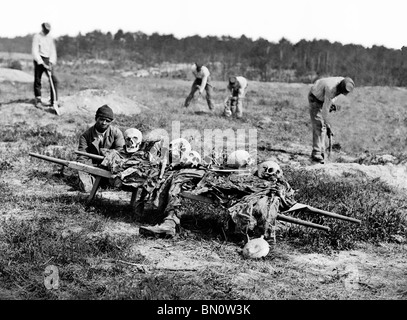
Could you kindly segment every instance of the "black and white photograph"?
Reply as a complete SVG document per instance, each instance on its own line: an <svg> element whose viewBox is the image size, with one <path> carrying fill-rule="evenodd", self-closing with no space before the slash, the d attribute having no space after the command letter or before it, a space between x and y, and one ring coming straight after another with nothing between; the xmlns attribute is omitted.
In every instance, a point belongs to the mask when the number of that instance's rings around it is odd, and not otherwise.
<svg viewBox="0 0 407 320"><path fill-rule="evenodd" d="M275 301L407 301L407 55L405 2L401 0L283 0L208 0L204 1L170 0L15 0L1 3L0 36L0 300L37 301L125 301L131 312L143 309L150 318L188 318L236 316L255 319L271 310ZM316 305L306 312L318 313Z"/></svg>

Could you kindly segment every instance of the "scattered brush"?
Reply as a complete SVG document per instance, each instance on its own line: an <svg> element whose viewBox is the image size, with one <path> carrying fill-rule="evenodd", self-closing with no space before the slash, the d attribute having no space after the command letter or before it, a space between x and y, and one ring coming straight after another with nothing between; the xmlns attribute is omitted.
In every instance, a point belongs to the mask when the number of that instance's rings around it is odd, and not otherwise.
<svg viewBox="0 0 407 320"><path fill-rule="evenodd" d="M1 141L6 142L16 142L20 140L25 140L33 138L38 142L36 143L45 146L56 144L63 138L63 135L57 131L57 126L52 124L44 126L29 127L29 125L25 122L19 122L9 126L4 126L0 131Z"/></svg>
<svg viewBox="0 0 407 320"><path fill-rule="evenodd" d="M386 184L378 180L368 180L355 177L337 178L326 175L319 175L305 171L286 169L285 174L292 183L292 187L298 191L295 200L321 209L362 220L361 226L334 219L298 213L292 216L312 221L319 224L323 224L331 228L330 233L326 233L292 225L281 235L287 239L294 239L300 246L312 248L312 250L341 250L354 248L356 243L362 241L373 243L386 242L394 242L395 236L399 235L405 237L407 236L407 227L403 218L407 210L407 199L394 191Z"/></svg>
<svg viewBox="0 0 407 320"><path fill-rule="evenodd" d="M3 171L9 170L13 168L13 164L8 160L4 160L0 159L0 172Z"/></svg>
<svg viewBox="0 0 407 320"><path fill-rule="evenodd" d="M114 275L115 269L94 268L89 263L94 260L109 259L113 260L123 259L131 242L129 238L114 238L102 233L95 233L94 230L100 228L95 221L83 222L80 228L61 228L64 222L57 219L46 217L40 217L29 220L8 219L1 224L2 231L0 235L0 241L2 250L0 256L1 265L0 272L4 276L0 282L1 286L6 288L19 287L22 298L43 298L50 299L55 298L59 292L47 291L44 287L44 270L47 265L56 265L59 269L60 281L64 284L65 290L69 292L73 298L79 298L77 294L87 294L87 298L99 296L96 291L90 292L84 289L92 286L100 276Z"/></svg>

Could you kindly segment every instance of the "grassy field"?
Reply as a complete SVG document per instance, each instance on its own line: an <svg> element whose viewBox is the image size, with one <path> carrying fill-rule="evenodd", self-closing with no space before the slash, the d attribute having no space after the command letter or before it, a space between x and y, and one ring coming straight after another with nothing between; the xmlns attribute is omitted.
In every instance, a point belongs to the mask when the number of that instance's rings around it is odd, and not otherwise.
<svg viewBox="0 0 407 320"><path fill-rule="evenodd" d="M309 172L302 167L286 165L284 169L287 180L296 191L296 200L326 210L361 219L363 224L358 226L336 220L301 216L331 227L333 231L326 233L292 225L278 233L277 244L263 261L246 260L239 254L240 244L225 238L220 226L205 215L209 210L224 214L221 210L186 201L181 233L174 239L148 239L139 236L137 226L155 222L155 217L134 217L129 204L130 194L119 191L102 191L93 203L87 203L86 195L77 191L75 171L28 157L29 152L47 153L58 158L73 159L79 136L86 127L94 121L94 115L77 117L69 113L58 117L29 105L32 99L32 84L0 83L1 100L0 159L0 299L216 299L318 299L407 299L407 254L405 241L407 201L404 193L380 181L350 174L337 177ZM257 129L258 162L273 155L272 147L296 149L304 153L310 152L311 131L307 105L307 85L250 82L243 120L226 119L221 116L222 102L227 95L225 83L214 81L216 112L208 115L205 99L194 101L188 110L181 107L192 83L188 81L166 79L122 78L119 73L101 69L73 70L60 68L58 72L61 84L60 95L67 96L89 88L113 90L118 94L135 100L151 108L135 116L117 115L116 123L122 130L133 126L144 132L161 127L170 132L173 121L181 121L181 130L195 129L202 133L204 129ZM352 95L339 99L343 109L332 117L335 140L342 153L355 157L364 154L389 154L406 159L407 119L407 90L403 88L377 87L357 87ZM60 288L48 289L44 284L45 268L50 265L58 266Z"/></svg>

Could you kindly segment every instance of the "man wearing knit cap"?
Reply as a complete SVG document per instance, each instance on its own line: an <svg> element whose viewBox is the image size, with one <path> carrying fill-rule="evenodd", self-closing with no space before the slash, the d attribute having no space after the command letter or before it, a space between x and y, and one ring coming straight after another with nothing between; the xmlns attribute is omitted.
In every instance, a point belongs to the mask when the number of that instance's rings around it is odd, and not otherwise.
<svg viewBox="0 0 407 320"><path fill-rule="evenodd" d="M79 139L78 151L99 155L103 155L103 149L114 149L120 151L122 150L125 143L124 140L123 134L120 129L112 125L111 124L114 119L113 110L106 104L97 109L95 117L95 124L84 132ZM84 192L90 192L94 181L94 177L84 172L79 171L80 187ZM84 156L78 156L77 161L84 163L89 163L90 161L88 157ZM96 166L101 162L94 159L92 159L92 165Z"/></svg>
<svg viewBox="0 0 407 320"><path fill-rule="evenodd" d="M41 79L44 71L48 77L48 72L53 70L53 65L55 65L57 60L57 55L55 43L53 38L49 34L51 27L49 23L45 22L41 24L42 31L34 35L32 43L32 52L34 63L34 86L35 106L38 108L42 108L41 93ZM55 93L55 97L51 89L51 106L58 104L57 100L57 96L58 80L54 73L55 72L51 72L51 77L54 85Z"/></svg>
<svg viewBox="0 0 407 320"><path fill-rule="evenodd" d="M229 117L235 112L236 118L242 118L243 110L243 102L246 92L248 85L247 79L241 76L229 76L229 82L227 88L230 92L230 96L226 98L224 105L224 116Z"/></svg>
<svg viewBox="0 0 407 320"><path fill-rule="evenodd" d="M309 107L313 133L313 144L311 156L313 161L324 163L325 153L325 138L327 131L327 117L329 112L336 111L339 109L335 104L337 97L341 94L346 95L351 92L352 92L355 86L354 81L348 77L328 77L326 78L322 78L316 81L312 86L308 95Z"/></svg>

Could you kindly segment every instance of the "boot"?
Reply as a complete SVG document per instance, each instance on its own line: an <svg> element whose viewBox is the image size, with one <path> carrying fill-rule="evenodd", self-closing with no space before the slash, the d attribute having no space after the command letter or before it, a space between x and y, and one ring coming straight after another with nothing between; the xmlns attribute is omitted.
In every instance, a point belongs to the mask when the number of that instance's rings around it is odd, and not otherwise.
<svg viewBox="0 0 407 320"><path fill-rule="evenodd" d="M134 216L137 216L142 217L144 214L144 200L140 201L136 201L133 206L133 212Z"/></svg>
<svg viewBox="0 0 407 320"><path fill-rule="evenodd" d="M313 154L312 156L312 160L315 162L317 162L321 164L324 164L324 155L320 154Z"/></svg>
<svg viewBox="0 0 407 320"><path fill-rule="evenodd" d="M226 106L228 107L225 106L223 114L225 117L230 117L232 116L232 112L230 108L231 107Z"/></svg>
<svg viewBox="0 0 407 320"><path fill-rule="evenodd" d="M35 100L35 107L39 109L42 109L43 107L41 97L36 97Z"/></svg>
<svg viewBox="0 0 407 320"><path fill-rule="evenodd" d="M172 211L164 220L164 222L158 225L158 224L154 226L141 226L139 229L139 233L147 236L150 235L155 235L174 236L176 233L176 228L179 224L179 218Z"/></svg>

